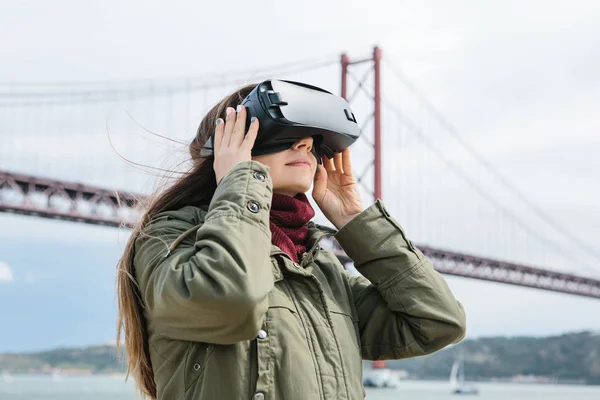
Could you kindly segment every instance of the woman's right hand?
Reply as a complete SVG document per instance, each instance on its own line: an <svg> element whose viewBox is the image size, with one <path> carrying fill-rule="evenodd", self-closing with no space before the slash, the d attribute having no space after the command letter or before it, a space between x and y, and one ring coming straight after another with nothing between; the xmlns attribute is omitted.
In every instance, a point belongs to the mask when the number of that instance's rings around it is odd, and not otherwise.
<svg viewBox="0 0 600 400"><path fill-rule="evenodd" d="M214 151L214 163L213 167L215 171L217 185L221 180L233 167L242 162L251 160L251 151L254 145L257 135L259 126L259 122L257 118L253 117L247 134L244 134L246 118L246 110L244 106L238 105L237 112L232 107L228 107L226 111L227 116L225 122L220 118L216 120Z"/></svg>

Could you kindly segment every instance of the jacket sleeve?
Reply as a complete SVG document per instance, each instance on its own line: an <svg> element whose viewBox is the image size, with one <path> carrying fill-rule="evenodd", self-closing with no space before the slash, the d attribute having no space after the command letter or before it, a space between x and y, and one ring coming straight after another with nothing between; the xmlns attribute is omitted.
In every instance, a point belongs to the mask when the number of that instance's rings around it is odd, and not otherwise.
<svg viewBox="0 0 600 400"><path fill-rule="evenodd" d="M370 360L398 359L429 354L450 344L459 342L466 334L466 319L463 307L454 297L442 276L434 269L429 261L407 238L402 228L388 213L381 201L377 202L349 222L336 234L336 238L349 257L354 261L355 268L364 276L355 276L346 271L358 315L361 340L362 358Z"/></svg>
<svg viewBox="0 0 600 400"><path fill-rule="evenodd" d="M135 272L150 329L158 334L175 339L222 344L229 344L253 338L257 335L268 307L267 296L274 285L270 257L271 235L269 225L269 214L272 198L272 184L268 167L255 161L246 161L235 166L219 183L204 221L195 234L195 240L183 240L169 255L168 246L185 231L193 227L193 223L176 212L165 213L168 217L159 218L147 226L144 232L136 241L136 251L134 261Z"/></svg>

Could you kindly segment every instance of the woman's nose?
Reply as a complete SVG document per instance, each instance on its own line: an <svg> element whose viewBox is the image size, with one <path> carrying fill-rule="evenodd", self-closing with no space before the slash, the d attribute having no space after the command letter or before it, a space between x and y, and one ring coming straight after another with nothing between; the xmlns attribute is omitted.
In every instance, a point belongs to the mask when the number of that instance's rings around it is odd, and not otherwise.
<svg viewBox="0 0 600 400"><path fill-rule="evenodd" d="M307 146L307 152L309 152L313 149L312 148L314 141L315 140L311 137L307 137L300 140L294 145L294 149L298 149L304 146Z"/></svg>

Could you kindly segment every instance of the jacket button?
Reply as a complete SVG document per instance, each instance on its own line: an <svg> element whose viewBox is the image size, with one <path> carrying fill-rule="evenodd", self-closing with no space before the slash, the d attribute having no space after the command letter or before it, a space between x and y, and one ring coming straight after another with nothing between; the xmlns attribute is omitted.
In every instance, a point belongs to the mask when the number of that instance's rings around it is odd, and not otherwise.
<svg viewBox="0 0 600 400"><path fill-rule="evenodd" d="M259 330L257 337L260 339L264 339L268 336L267 335L266 331L265 331L261 329L262 330Z"/></svg>
<svg viewBox="0 0 600 400"><path fill-rule="evenodd" d="M263 173L258 171L253 174L254 178L262 182L264 182L266 179L265 173L264 175Z"/></svg>
<svg viewBox="0 0 600 400"><path fill-rule="evenodd" d="M201 368L200 364L196 363L193 367L195 371L197 371Z"/></svg>
<svg viewBox="0 0 600 400"><path fill-rule="evenodd" d="M247 205L247 209L253 213L258 213L260 209L260 208L259 204L255 201L248 201L246 207Z"/></svg>
<svg viewBox="0 0 600 400"><path fill-rule="evenodd" d="M264 400L265 396L264 393L260 392L256 393L253 397L253 400Z"/></svg>

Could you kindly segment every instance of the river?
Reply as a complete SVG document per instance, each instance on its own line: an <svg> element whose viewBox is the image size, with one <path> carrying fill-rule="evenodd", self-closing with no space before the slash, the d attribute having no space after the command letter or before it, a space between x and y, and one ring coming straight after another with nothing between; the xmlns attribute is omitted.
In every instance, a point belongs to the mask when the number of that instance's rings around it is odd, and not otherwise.
<svg viewBox="0 0 600 400"><path fill-rule="evenodd" d="M481 400L540 400L544 399L569 400L600 400L600 386L559 385L541 384L478 383L479 395L475 396L456 396L451 394L448 382L426 381L402 381L397 389L368 389L367 394L367 400L435 400L469 398ZM54 377L49 376L17 375L9 377L0 378L0 400L129 400L140 399L135 394L132 382L123 383L123 376Z"/></svg>

